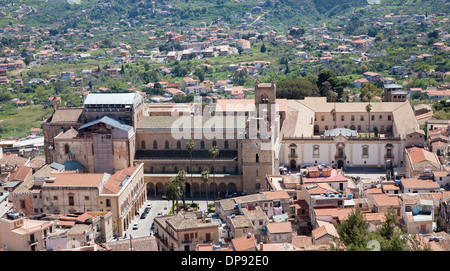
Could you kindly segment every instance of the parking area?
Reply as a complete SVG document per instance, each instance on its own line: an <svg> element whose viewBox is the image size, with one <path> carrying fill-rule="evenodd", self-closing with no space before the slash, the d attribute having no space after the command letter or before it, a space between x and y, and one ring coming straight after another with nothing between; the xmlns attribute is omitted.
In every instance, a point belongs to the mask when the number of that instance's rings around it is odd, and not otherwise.
<svg viewBox="0 0 450 271"><path fill-rule="evenodd" d="M139 213L132 221L130 225L123 235L118 239L129 239L130 235L134 238L149 236L153 233L151 227L154 221L154 219L158 214L163 215L167 215L170 211L172 207L172 202L170 201L159 198L151 198L146 201L146 203L140 208ZM199 204L199 210L203 211L207 209L206 199L193 199L194 202ZM148 204L152 206L148 212L145 218L140 218ZM137 222L137 229L133 229L133 225ZM191 199L185 201L190 204L192 201ZM214 201L209 200L208 203L212 203ZM181 203L181 200L178 201Z"/></svg>

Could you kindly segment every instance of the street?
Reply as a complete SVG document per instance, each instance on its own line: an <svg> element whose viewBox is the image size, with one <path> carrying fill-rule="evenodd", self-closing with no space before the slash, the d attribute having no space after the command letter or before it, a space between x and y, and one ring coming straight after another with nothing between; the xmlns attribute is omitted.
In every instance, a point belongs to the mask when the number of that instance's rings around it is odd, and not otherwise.
<svg viewBox="0 0 450 271"><path fill-rule="evenodd" d="M139 213L132 221L122 237L118 240L129 239L130 235L135 238L150 236L151 231L150 229L154 219L160 211L163 215L167 215L170 211L172 207L172 201L164 200L160 198L152 197L147 200L144 205L140 208ZM194 203L199 204L199 211L203 211L207 209L206 199L194 199ZM145 219L141 219L140 216L144 211L148 203L152 203L152 207L149 212ZM138 222L138 229L133 229L133 224ZM192 203L192 199L186 199L186 203ZM208 203L212 203L214 201L209 200ZM183 203L180 199L178 203Z"/></svg>

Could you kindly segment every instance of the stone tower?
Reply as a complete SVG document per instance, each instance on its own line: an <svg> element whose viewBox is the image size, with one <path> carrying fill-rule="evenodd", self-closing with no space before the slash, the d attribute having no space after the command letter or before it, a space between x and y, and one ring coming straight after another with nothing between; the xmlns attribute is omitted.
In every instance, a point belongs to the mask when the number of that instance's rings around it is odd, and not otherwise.
<svg viewBox="0 0 450 271"><path fill-rule="evenodd" d="M257 193L265 190L266 185L265 181L266 175L272 175L276 173L276 159L277 153L275 145L276 137L279 131L279 117L276 111L276 87L274 79L271 83L260 83L257 81L255 87L255 112L249 115L247 122L247 129L246 138L240 141L240 151L242 159L243 191L247 193Z"/></svg>

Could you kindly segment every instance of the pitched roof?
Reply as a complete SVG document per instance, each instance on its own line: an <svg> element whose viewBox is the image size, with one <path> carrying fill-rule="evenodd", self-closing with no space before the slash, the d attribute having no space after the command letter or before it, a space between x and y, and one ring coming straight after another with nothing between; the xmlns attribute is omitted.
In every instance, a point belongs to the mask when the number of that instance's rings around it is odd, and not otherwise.
<svg viewBox="0 0 450 271"><path fill-rule="evenodd" d="M312 230L311 234L313 238L317 240L318 239L328 234L334 236L338 237L337 231L333 224L329 223L324 223L323 225L313 230Z"/></svg>
<svg viewBox="0 0 450 271"><path fill-rule="evenodd" d="M406 149L407 154L409 154L410 159L413 164L421 162L426 161L440 165L440 163L436 155L432 152L426 150L422 148L414 147Z"/></svg>
<svg viewBox="0 0 450 271"><path fill-rule="evenodd" d="M288 233L292 232L292 229L291 222L280 222L276 223L272 222L273 223L268 223L267 228L268 232L273 233L271 234L278 233Z"/></svg>
<svg viewBox="0 0 450 271"><path fill-rule="evenodd" d="M23 166L18 166L11 174L9 180L12 181L23 181L32 174L32 169L31 167Z"/></svg>
<svg viewBox="0 0 450 271"><path fill-rule="evenodd" d="M254 248L256 248L256 241L253 234L252 233L250 237L246 236L242 236L237 238L233 238L231 241L233 245L235 251L243 251L248 250Z"/></svg>
<svg viewBox="0 0 450 271"><path fill-rule="evenodd" d="M436 182L432 180L425 179L407 178L403 178L405 179L401 179L402 186L405 188L409 188L426 189L439 189L440 187L440 185Z"/></svg>
<svg viewBox="0 0 450 271"><path fill-rule="evenodd" d="M101 104L105 105L110 104L124 104L129 105L134 104L134 103L136 99L139 95L136 93L89 93L84 101L84 105L97 104Z"/></svg>
<svg viewBox="0 0 450 271"><path fill-rule="evenodd" d="M80 130L84 129L84 128L92 126L99 123L103 123L105 124L121 130L128 131L134 128L124 122L112 117L108 116L104 116L104 117L89 122L81 126L79 129Z"/></svg>
<svg viewBox="0 0 450 271"><path fill-rule="evenodd" d="M261 192L265 195L266 199L271 200L285 199L289 199L290 197L288 193L284 190L280 190L276 191L270 192L272 191L265 192Z"/></svg>
<svg viewBox="0 0 450 271"><path fill-rule="evenodd" d="M83 108L59 108L61 109L57 109L51 117L50 123L68 123L72 122L74 123L78 123L81 115L83 111Z"/></svg>
<svg viewBox="0 0 450 271"><path fill-rule="evenodd" d="M397 196L390 196L387 194L374 194L373 197L375 202L378 207L398 207L401 205L401 201L399 197Z"/></svg>
<svg viewBox="0 0 450 271"><path fill-rule="evenodd" d="M51 173L49 178L55 178L54 182L46 182L43 187L99 187L102 180L108 174L104 173L64 173L66 174L58 173Z"/></svg>
<svg viewBox="0 0 450 271"><path fill-rule="evenodd" d="M112 175L111 176L106 182L103 187L102 195L103 194L118 194L129 177L131 177L138 170L139 166L138 165L136 166L132 166L118 171Z"/></svg>

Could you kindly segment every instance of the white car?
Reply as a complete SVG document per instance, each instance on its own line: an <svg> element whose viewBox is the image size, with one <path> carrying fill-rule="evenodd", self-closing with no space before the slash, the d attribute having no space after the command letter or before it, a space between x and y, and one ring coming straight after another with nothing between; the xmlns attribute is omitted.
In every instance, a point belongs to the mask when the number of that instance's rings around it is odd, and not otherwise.
<svg viewBox="0 0 450 271"><path fill-rule="evenodd" d="M150 208L152 207L152 203L147 203L147 207L151 207Z"/></svg>
<svg viewBox="0 0 450 271"><path fill-rule="evenodd" d="M134 223L133 226L134 227L131 229L136 230L138 229L138 223Z"/></svg>

